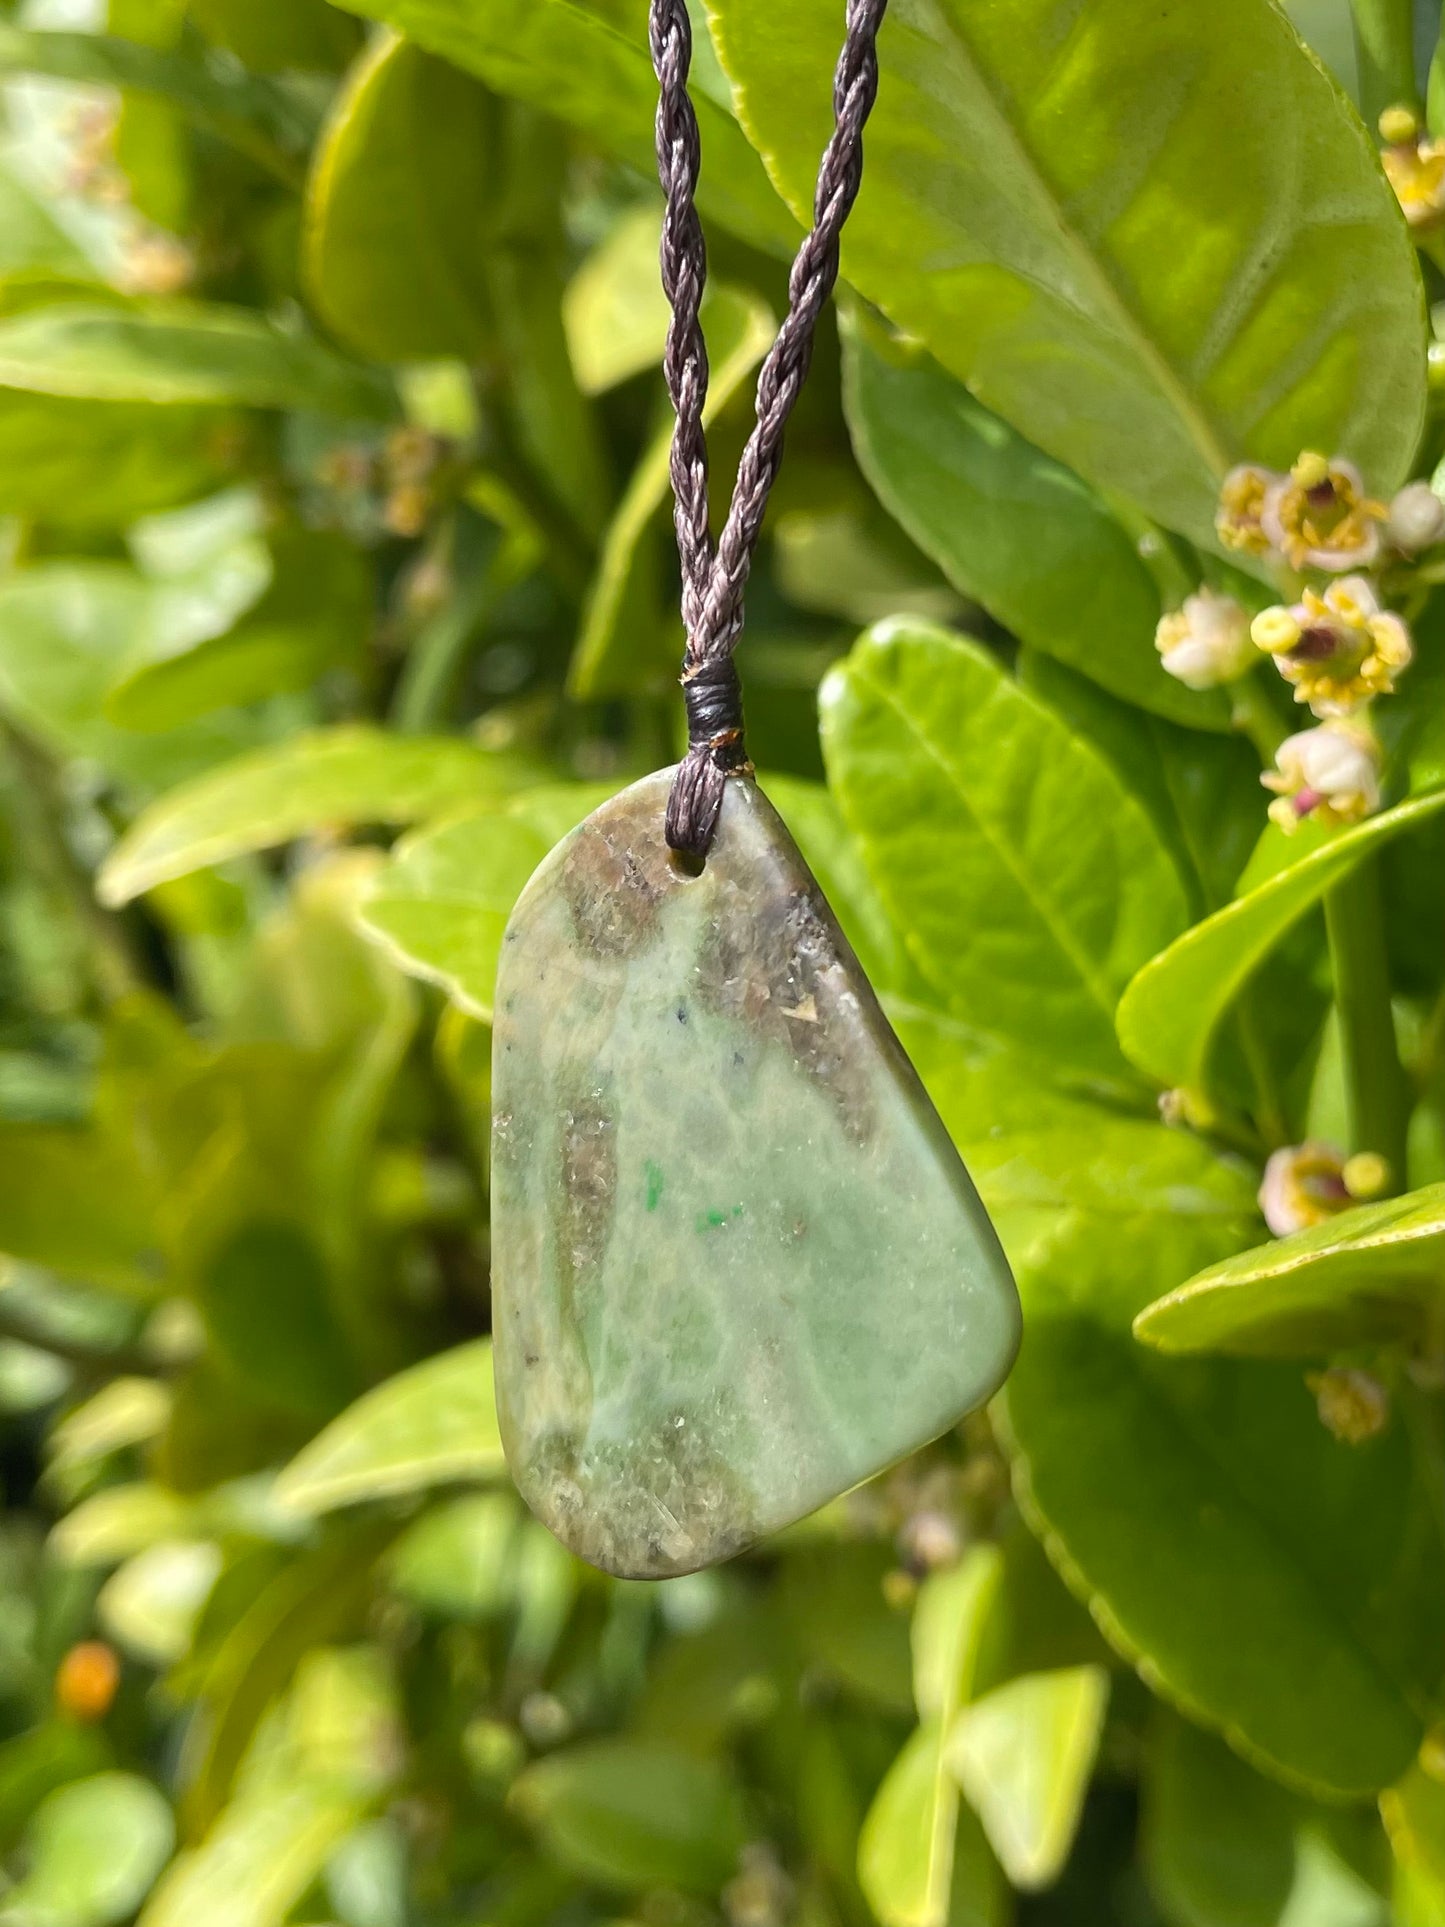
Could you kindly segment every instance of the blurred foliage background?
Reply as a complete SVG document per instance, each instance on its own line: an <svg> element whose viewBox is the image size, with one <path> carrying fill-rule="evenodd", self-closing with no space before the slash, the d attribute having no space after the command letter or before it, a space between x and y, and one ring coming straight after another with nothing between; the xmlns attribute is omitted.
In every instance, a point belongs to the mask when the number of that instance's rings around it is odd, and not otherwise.
<svg viewBox="0 0 1445 1927"><path fill-rule="evenodd" d="M1268 664L1232 703L1169 679L1152 642L1158 615L1206 579L1258 608L1268 594L1211 547L1220 460L1344 446L1386 494L1409 474L1426 402L1420 271L1364 127L1266 0L1095 8L1059 121L1036 66L1076 8L899 4L840 321L826 324L753 582L743 653L751 752L880 986L999 1220L1024 1291L1030 1338L1007 1404L733 1567L648 1587L581 1568L519 1507L503 1467L490 1386L487 1214L490 1002L502 924L534 864L598 799L677 754L680 722L645 5L619 0L22 0L0 16L0 1813L5 1927L601 1927L1368 1926L1445 1921L1445 1781L1433 1728L1445 1656L1437 1321L1373 1292L1368 1233L1332 1248L1289 1342L1229 1331L1170 1361L1132 1338L1133 1314L1199 1270L1263 1240L1254 1194L1269 1150L1349 1124L1320 895L1377 848L1413 1100L1409 1154L1428 1283L1445 1245L1445 865L1435 806L1445 771L1433 581L1411 582L1421 659L1386 732L1391 811L1331 840L1266 828L1259 772L1291 713ZM728 0L697 25L716 487L732 477L825 125L838 9L805 0ZM1313 3L1300 20L1371 115L1416 83L1398 10ZM1064 273L1026 145L1077 215L1068 298L1024 324L1018 291ZM1196 925L1197 938L1131 1035L1112 1015L1129 979ZM1192 120L1165 128L1151 102L1188 71ZM1266 321L1254 327L1231 290L1273 277ZM1159 1090L1201 1091L1188 1117L1158 1121ZM1414 473L1445 441L1432 413Z"/></svg>

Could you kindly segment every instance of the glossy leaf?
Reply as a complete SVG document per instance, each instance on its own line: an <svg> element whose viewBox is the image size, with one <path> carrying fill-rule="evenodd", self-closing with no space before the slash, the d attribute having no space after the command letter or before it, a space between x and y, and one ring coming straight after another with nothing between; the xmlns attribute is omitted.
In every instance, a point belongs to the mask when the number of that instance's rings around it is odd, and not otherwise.
<svg viewBox="0 0 1445 1927"><path fill-rule="evenodd" d="M661 529L666 504L670 501L669 466L673 427L666 419L647 446L604 537L599 562L569 674L569 690L579 699L589 700L660 686L675 669L681 650L681 618L662 621L656 608L656 554L647 541ZM776 323L765 305L757 297L721 286L706 304L704 314L712 366L704 422L711 423L730 404L772 343ZM666 630L666 647L656 639L659 626Z"/></svg>
<svg viewBox="0 0 1445 1927"><path fill-rule="evenodd" d="M966 1024L1013 1039L1075 1072L1125 1083L1129 1076L1112 1037L1113 1009L1133 969L1189 920L1183 889L1152 824L1106 763L1007 676L980 646L940 630L897 622L870 631L822 691L823 734L832 785L878 889L941 1007Z"/></svg>
<svg viewBox="0 0 1445 1927"><path fill-rule="evenodd" d="M278 1927L321 1872L330 1853L363 1815L367 1801L347 1785L303 1780L285 1789L244 1798L228 1809L202 1844L181 1855L141 1914L139 1927L190 1927L202 1919L211 1927Z"/></svg>
<svg viewBox="0 0 1445 1927"><path fill-rule="evenodd" d="M138 817L103 867L99 888L105 902L120 904L166 880L219 863L244 852L272 847L314 830L415 820L487 795L503 794L526 774L513 760L486 752L459 738L399 738L361 724L294 736L284 743L232 762L196 782L174 790Z"/></svg>
<svg viewBox="0 0 1445 1927"><path fill-rule="evenodd" d="M1014 1456L1016 1492L1052 1558L1119 1652L1147 1669L1152 1689L1233 1736L1249 1754L1298 1779L1339 1793L1366 1794L1395 1778L1419 1742L1418 1696L1435 1669L1432 1598L1445 1577L1410 1472L1410 1445L1398 1426L1363 1449L1340 1444L1324 1430L1298 1369L1254 1363L1162 1361L1134 1341L1129 1325L1165 1279L1183 1277L1243 1246L1255 1233L1254 1176L1184 1134L1031 1086L1027 1061L956 1036L946 1024L906 1023L903 1036L996 1221L1021 1286L1027 1342L995 1411Z"/></svg>
<svg viewBox="0 0 1445 1927"><path fill-rule="evenodd" d="M1135 1334L1154 1349L1171 1354L1224 1353L1239 1356L1320 1357L1348 1347L1394 1341L1421 1343L1436 1326L1445 1290L1445 1184L1436 1184L1398 1199L1356 1207L1321 1224L1222 1261L1145 1308L1135 1320Z"/></svg>
<svg viewBox="0 0 1445 1927"><path fill-rule="evenodd" d="M404 969L440 985L466 1012L489 1023L503 933L515 902L535 869L555 844L612 793L610 786L539 787L502 810L479 811L423 830L402 841L372 883L361 909L362 926L381 940Z"/></svg>
<svg viewBox="0 0 1445 1927"><path fill-rule="evenodd" d="M590 1742L533 1764L514 1784L510 1803L564 1866L580 1876L609 1887L666 1886L711 1895L734 1874L745 1834L738 1796L719 1765L669 1748L620 1740Z"/></svg>
<svg viewBox="0 0 1445 1927"><path fill-rule="evenodd" d="M1267 797L1259 784L1259 758L1254 748L1240 737L1190 730L1113 697L1096 681L1073 671L1055 656L1025 648L1017 663L1020 682L1096 747L1147 810L1187 884L1195 914L1228 904L1265 825Z"/></svg>
<svg viewBox="0 0 1445 1927"><path fill-rule="evenodd" d="M427 50L480 77L493 91L514 96L578 128L650 180L655 172L654 127L656 88L640 12L634 11L624 32L601 6L566 0L383 0L345 0L350 10L387 23ZM707 162L698 186L703 215L774 251L791 251L799 233L728 110L699 90L695 103Z"/></svg>
<svg viewBox="0 0 1445 1927"><path fill-rule="evenodd" d="M354 68L336 102L314 160L306 205L305 270L318 310L339 339L361 355L390 362L449 356L478 360L492 327L481 257L489 208L499 196L493 105L483 88L455 68L391 34L382 34Z"/></svg>
<svg viewBox="0 0 1445 1927"><path fill-rule="evenodd" d="M153 1785L131 1774L111 1772L76 1781L50 1794L38 1807L26 1837L28 1868L22 1880L0 1900L0 1919L9 1927L114 1927L131 1917L171 1855L176 1829L169 1804Z"/></svg>
<svg viewBox="0 0 1445 1927"><path fill-rule="evenodd" d="M1174 1719L1161 1723L1146 1760L1144 1839L1145 1864L1150 1887L1172 1927L1304 1927L1386 1927L1391 1918L1386 1902L1353 1863L1348 1849L1354 1816L1318 1808L1254 1773L1216 1740Z"/></svg>
<svg viewBox="0 0 1445 1927"><path fill-rule="evenodd" d="M0 388L89 401L304 409L351 418L386 418L395 407L389 383L374 371L346 361L314 340L279 330L248 309L153 301L126 307L67 303L37 308L0 320Z"/></svg>
<svg viewBox="0 0 1445 1927"><path fill-rule="evenodd" d="M1420 286L1406 237L1365 132L1278 9L1251 0L1139 14L1129 0L1109 0L1081 18L1059 0L981 13L954 0L910 0L880 36L881 92L868 134L868 181L843 246L844 272L854 285L1025 436L1096 484L1128 494L1168 525L1210 540L1217 480L1243 456L1285 466L1303 446L1346 449L1382 490L1397 484L1413 449L1422 401ZM712 0L711 15L747 128L795 213L811 205L816 167L830 124L829 84L840 31L830 0L800 0L783 27L773 0Z"/></svg>
<svg viewBox="0 0 1445 1927"><path fill-rule="evenodd" d="M945 1761L981 1819L990 1842L1013 1886L1023 1892L1047 1887L1057 1879L1072 1849L1098 1748L1109 1692L1109 1675L1101 1667L1087 1666L1058 1672L1027 1675L993 1690L960 1713L945 1741Z"/></svg>
<svg viewBox="0 0 1445 1927"><path fill-rule="evenodd" d="M1435 815L1445 804L1445 791L1410 800L1334 835L1186 933L1144 967L1126 989L1118 1009L1118 1033L1127 1055L1141 1069L1165 1086L1201 1089L1207 1084L1211 1044L1225 1016L1251 976L1298 920L1373 850Z"/></svg>
<svg viewBox="0 0 1445 1927"><path fill-rule="evenodd" d="M856 312L845 331L845 396L853 445L865 473L884 504L961 593L976 601L1023 642L1058 658L1125 700L1178 722L1216 729L1228 724L1228 705L1220 692L1195 693L1165 673L1153 638L1161 607L1158 587L1132 539L1079 478L1034 448L972 398L963 385L920 351L896 344L879 325Z"/></svg>
<svg viewBox="0 0 1445 1927"><path fill-rule="evenodd" d="M920 1592L913 1628L915 1698L921 1723L890 1768L872 1803L858 1841L858 1878L870 1906L884 1927L942 1927L948 1917L959 1822L959 1788L947 1768L946 1743L959 1709L972 1695L988 1620L1002 1577L1002 1562L995 1548L979 1547L952 1571L934 1576Z"/></svg>
<svg viewBox="0 0 1445 1927"><path fill-rule="evenodd" d="M286 1469L276 1485L276 1502L293 1512L315 1515L374 1499L412 1494L451 1483L494 1479L504 1468L493 1386L490 1341L484 1339L440 1354L396 1375L366 1394L324 1429Z"/></svg>

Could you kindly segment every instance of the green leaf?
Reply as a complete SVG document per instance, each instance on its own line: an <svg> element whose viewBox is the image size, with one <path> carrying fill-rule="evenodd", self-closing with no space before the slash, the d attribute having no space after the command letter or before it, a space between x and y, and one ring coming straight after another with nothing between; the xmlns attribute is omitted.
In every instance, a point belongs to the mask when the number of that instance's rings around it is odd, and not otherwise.
<svg viewBox="0 0 1445 1927"><path fill-rule="evenodd" d="M582 0L393 0L345 0L349 10L386 22L423 48L478 76L496 92L513 96L579 129L649 180L655 178L654 123L658 89L647 48L644 14L634 8L625 33L607 17L605 8ZM706 159L697 196L704 216L775 252L791 252L799 233L729 111L699 90L694 102Z"/></svg>
<svg viewBox="0 0 1445 1927"><path fill-rule="evenodd" d="M1063 661L1123 699L1174 721L1214 730L1228 727L1228 705L1221 692L1195 693L1165 673L1153 639L1161 608L1158 587L1132 539L1086 486L979 405L961 384L920 351L898 344L861 312L853 311L845 327L845 401L855 453L880 500L962 594L979 604L1023 642Z"/></svg>
<svg viewBox="0 0 1445 1927"><path fill-rule="evenodd" d="M1038 649L1021 650L1017 669L1020 682L1096 747L1147 810L1187 884L1196 916L1229 902L1266 821L1266 798L1260 785L1258 753L1242 738L1186 729L1117 699L1099 684Z"/></svg>
<svg viewBox="0 0 1445 1927"><path fill-rule="evenodd" d="M340 340L366 358L393 362L452 356L471 361L479 359L494 329L481 258L490 210L499 195L493 102L476 81L392 34L383 33L357 63L332 108L328 126L314 158L305 211L305 269L317 310Z"/></svg>
<svg viewBox="0 0 1445 1927"><path fill-rule="evenodd" d="M366 725L344 725L303 734L239 759L165 796L138 817L102 868L99 887L103 901L117 906L169 879L220 863L243 852L270 848L315 830L412 821L521 786L527 771L513 759L480 749L460 738L397 737Z"/></svg>
<svg viewBox="0 0 1445 1927"><path fill-rule="evenodd" d="M1144 1669L1153 1690L1230 1735L1273 1770L1343 1795L1371 1793L1397 1776L1419 1743L1420 1706L1436 1675L1436 1600L1445 1570L1401 1427L1357 1449L1327 1434L1297 1369L1256 1363L1163 1361L1132 1340L1131 1319L1163 1286L1237 1250L1253 1235L1253 1175L1185 1134L1036 1087L1018 1057L956 1037L945 1023L905 1023L903 1037L995 1220L1020 1284L1028 1339L995 1411L1014 1460L1015 1490L1051 1557L1118 1651Z"/></svg>
<svg viewBox="0 0 1445 1927"><path fill-rule="evenodd" d="M299 409L351 418L386 419L396 408L391 385L379 373L347 361L312 338L282 331L249 309L173 301L149 301L126 306L65 303L32 309L0 320L0 388L93 401Z"/></svg>
<svg viewBox="0 0 1445 1927"><path fill-rule="evenodd" d="M480 1340L437 1355L398 1374L362 1397L321 1432L282 1473L275 1489L277 1503L293 1512L314 1516L370 1500L413 1494L460 1481L493 1480L504 1468L493 1384L490 1340Z"/></svg>
<svg viewBox="0 0 1445 1927"><path fill-rule="evenodd" d="M123 1563L102 1588L96 1600L97 1621L109 1640L142 1664L161 1670L180 1662L190 1651L200 1617L222 1569L221 1548L207 1541L170 1540L145 1548Z"/></svg>
<svg viewBox="0 0 1445 1927"><path fill-rule="evenodd" d="M1445 1911L1445 1785L1416 1764L1403 1776L1397 1786L1386 1789L1380 1797L1380 1810L1397 1864L1419 1894L1422 1906L1433 1909L1418 1927L1433 1927L1438 1914ZM1400 1927L1417 1927L1412 1920Z"/></svg>
<svg viewBox="0 0 1445 1927"><path fill-rule="evenodd" d="M425 829L400 842L386 865L376 875L360 909L363 928L380 939L403 969L440 985L466 1012L489 1023L503 934L515 902L535 869L556 843L613 793L610 785L538 787L501 810L480 811Z"/></svg>
<svg viewBox="0 0 1445 1927"><path fill-rule="evenodd" d="M160 1288L164 1270L157 1216L158 1197L155 1185L127 1143L95 1131L62 1126L0 1126L0 1252L60 1272L149 1297Z"/></svg>
<svg viewBox="0 0 1445 1927"><path fill-rule="evenodd" d="M648 543L661 527L670 492L669 471L673 423L667 418L648 444L604 536L599 562L569 673L569 691L577 700L591 700L659 686L676 671L682 640L680 617L661 622L657 608L656 552ZM763 302L747 292L719 286L705 304L704 319L712 365L704 422L710 425L735 397L772 342L776 322ZM653 639L660 626L666 631L666 647Z"/></svg>
<svg viewBox="0 0 1445 1927"><path fill-rule="evenodd" d="M660 215L646 206L623 216L573 276L564 295L563 314L572 366L583 394L601 394L634 376L661 364L671 312L659 275Z"/></svg>
<svg viewBox="0 0 1445 1927"><path fill-rule="evenodd" d="M251 73L272 74L293 70L330 72L343 65L357 45L358 33L355 23L340 16L325 0L190 0L189 10L208 39L233 53Z"/></svg>
<svg viewBox="0 0 1445 1927"><path fill-rule="evenodd" d="M128 568L111 562L55 561L17 570L0 580L0 710L61 757L87 760L146 793L191 777L255 745L265 734L264 720L231 713L144 737L114 726L104 714L108 688L122 659L142 653L155 633L158 609L155 591Z"/></svg>
<svg viewBox="0 0 1445 1927"><path fill-rule="evenodd" d="M1173 866L1145 813L1094 750L1006 676L982 647L923 624L891 623L869 632L821 691L823 733L831 783L880 893L943 1009L966 1024L1009 1037L1070 1070L1124 1084L1130 1078L1112 1036L1114 1006L1134 969L1188 922L1187 902Z"/></svg>
<svg viewBox="0 0 1445 1927"><path fill-rule="evenodd" d="M338 533L288 528L273 536L274 575L270 587L236 624L195 640L183 635L157 655L152 636L138 661L123 669L104 699L106 717L124 730L155 732L176 728L223 708L258 702L274 694L308 688L329 669L356 657L372 622L372 582L363 556Z"/></svg>
<svg viewBox="0 0 1445 1927"><path fill-rule="evenodd" d="M143 515L189 499L215 485L225 472L235 418L215 410L78 399L29 392L0 385L0 513L81 529L121 527Z"/></svg>
<svg viewBox="0 0 1445 1927"><path fill-rule="evenodd" d="M191 1502L165 1487L148 1481L111 1485L81 1501L55 1525L48 1542L49 1555L64 1565L79 1567L110 1567L164 1540L181 1537L192 1523Z"/></svg>
<svg viewBox="0 0 1445 1927"><path fill-rule="evenodd" d="M1445 804L1445 791L1410 800L1338 833L1186 933L1141 969L1124 993L1118 1008L1118 1035L1127 1055L1140 1069L1167 1087L1203 1089L1208 1081L1210 1048L1225 1016L1253 973L1301 917L1373 850L1436 814Z"/></svg>
<svg viewBox="0 0 1445 1927"><path fill-rule="evenodd" d="M1252 0L1140 12L1133 0L1102 0L1081 17L1066 0L1038 0L982 13L955 0L910 0L882 31L880 100L868 128L867 182L843 245L844 272L852 284L1029 439L1098 485L1127 494L1168 525L1210 542L1218 478L1244 456L1283 467L1304 447L1347 450L1385 493L1405 476L1424 400L1420 281L1407 236L1366 132L1277 8ZM831 127L830 82L841 30L831 0L799 0L783 21L773 0L710 0L721 56L739 91L742 120L795 213L811 207L817 162Z"/></svg>
<svg viewBox="0 0 1445 1927"><path fill-rule="evenodd" d="M1099 1666L1087 1666L1024 1676L998 1688L961 1711L945 1741L945 1760L977 1814L1012 1885L1025 1892L1047 1887L1059 1877L1073 1847L1097 1753L1109 1694L1109 1673Z"/></svg>
<svg viewBox="0 0 1445 1927"><path fill-rule="evenodd" d="M152 1784L128 1773L110 1772L79 1780L48 1795L37 1810L26 1834L27 1873L0 1901L0 1919L9 1927L111 1927L130 1918L150 1890L173 1850L176 1829L169 1803Z"/></svg>
<svg viewBox="0 0 1445 1927"><path fill-rule="evenodd" d="M304 1413L330 1415L354 1393L359 1381L333 1306L327 1269L313 1238L301 1227L276 1218L256 1217L237 1227L210 1256L196 1283L196 1296L218 1364L247 1383L254 1395L271 1404Z"/></svg>
<svg viewBox="0 0 1445 1927"><path fill-rule="evenodd" d="M673 1887L710 1896L734 1875L746 1835L738 1795L720 1765L664 1746L623 1741L595 1741L533 1764L513 1785L509 1804L536 1832L548 1852L579 1877L617 1888Z"/></svg>
<svg viewBox="0 0 1445 1927"><path fill-rule="evenodd" d="M28 279L93 282L100 278L90 258L58 222L51 211L9 165L0 165L0 279L8 288Z"/></svg>
<svg viewBox="0 0 1445 1927"><path fill-rule="evenodd" d="M1135 1320L1135 1335L1155 1349L1173 1355L1224 1353L1237 1356L1321 1357L1349 1347L1400 1341L1420 1344L1436 1329L1445 1288L1445 1184L1435 1184L1401 1198L1360 1206L1291 1236L1225 1259L1146 1307Z"/></svg>
<svg viewBox="0 0 1445 1927"><path fill-rule="evenodd" d="M304 1780L285 1788L244 1797L227 1809L204 1842L178 1859L141 1915L139 1927L193 1927L202 1920L210 1927L279 1927L321 1872L331 1852L365 1813L368 1802L348 1785Z"/></svg>
<svg viewBox="0 0 1445 1927"><path fill-rule="evenodd" d="M40 75L93 87L118 87L172 103L200 127L290 186L298 183L301 169L298 157L309 141L310 122L294 96L263 81L132 40L84 32L31 32L6 22L0 29L0 72Z"/></svg>
<svg viewBox="0 0 1445 1927"><path fill-rule="evenodd" d="M971 1696L987 1624L1003 1575L1003 1561L996 1548L981 1545L968 1554L955 1569L932 1576L920 1592L913 1627L915 1696L921 1723L885 1776L858 1837L858 1878L864 1894L883 1927L943 1927L948 1918L959 1817L959 1790L946 1765L946 1740L961 1706Z"/></svg>
<svg viewBox="0 0 1445 1927"><path fill-rule="evenodd" d="M1146 1757L1144 1837L1145 1868L1152 1892L1173 1927L1313 1927L1388 1927L1388 1905L1351 1862L1349 1812L1334 1816L1254 1773L1216 1740L1172 1718L1161 1725Z"/></svg>

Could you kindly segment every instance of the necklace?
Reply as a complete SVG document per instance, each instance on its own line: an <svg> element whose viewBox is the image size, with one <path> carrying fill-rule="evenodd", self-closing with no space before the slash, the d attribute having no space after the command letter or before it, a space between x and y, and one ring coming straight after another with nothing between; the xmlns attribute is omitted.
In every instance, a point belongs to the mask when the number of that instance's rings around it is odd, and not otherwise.
<svg viewBox="0 0 1445 1927"><path fill-rule="evenodd" d="M636 783L599 809L543 862L517 904L503 943L495 1009L492 1269L498 1411L510 1467L527 1503L571 1549L608 1572L662 1578L718 1562L795 1521L946 1431L996 1391L1016 1352L1020 1315L1008 1264L961 1161L796 844L752 778L735 661L748 573L818 323L838 277L839 238L862 181L862 134L879 86L876 41L888 0L848 0L846 41L835 79L835 129L820 166L814 225L792 266L789 312L759 375L756 422L721 536L711 540L703 411L709 368L699 319L707 258L694 198L701 158L687 87L692 42L685 0L651 0L651 47L660 85L657 156L667 202L660 257L672 315L664 369L678 418L671 465L687 649L682 676L690 746L681 764Z"/></svg>

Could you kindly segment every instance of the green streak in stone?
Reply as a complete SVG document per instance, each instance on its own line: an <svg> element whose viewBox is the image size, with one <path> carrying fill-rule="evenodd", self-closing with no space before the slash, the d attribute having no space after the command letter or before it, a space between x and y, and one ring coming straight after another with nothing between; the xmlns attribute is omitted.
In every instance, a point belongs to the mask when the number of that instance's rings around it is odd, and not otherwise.
<svg viewBox="0 0 1445 1927"><path fill-rule="evenodd" d="M607 803L545 859L517 905L501 951L494 1040L493 1285L497 1403L508 1460L526 1501L563 1541L593 1563L624 1576L661 1578L722 1560L822 1505L949 1428L997 1389L1017 1349L1020 1311L1006 1260L966 1172L790 835L752 782L731 781L712 855L696 879L675 868L662 836L671 771L662 771Z"/></svg>

